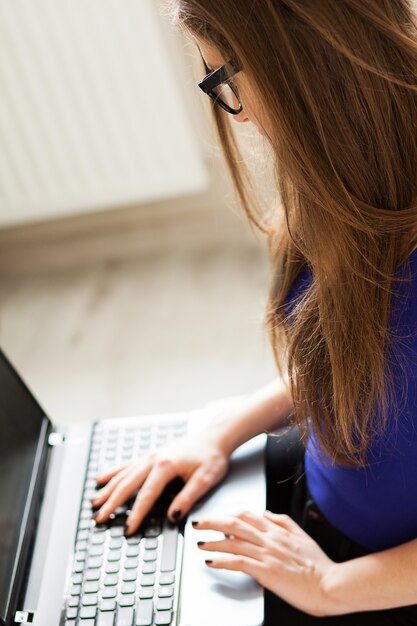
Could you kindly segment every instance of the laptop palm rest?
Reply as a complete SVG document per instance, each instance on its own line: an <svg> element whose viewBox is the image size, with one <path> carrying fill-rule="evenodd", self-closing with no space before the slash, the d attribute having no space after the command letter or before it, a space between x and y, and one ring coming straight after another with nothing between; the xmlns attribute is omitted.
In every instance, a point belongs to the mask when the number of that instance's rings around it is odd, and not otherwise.
<svg viewBox="0 0 417 626"><path fill-rule="evenodd" d="M222 482L197 502L189 513L184 531L184 550L179 609L179 626L261 626L264 621L264 602L263 587L252 577L241 571L211 568L205 564L205 559L215 559L236 558L234 554L202 550L197 547L197 541L212 541L224 539L224 534L220 531L209 529L196 530L191 523L194 519L211 518L218 519L247 510L262 515L266 507L266 489L264 455L267 434L260 434L237 448L231 456L229 470Z"/></svg>

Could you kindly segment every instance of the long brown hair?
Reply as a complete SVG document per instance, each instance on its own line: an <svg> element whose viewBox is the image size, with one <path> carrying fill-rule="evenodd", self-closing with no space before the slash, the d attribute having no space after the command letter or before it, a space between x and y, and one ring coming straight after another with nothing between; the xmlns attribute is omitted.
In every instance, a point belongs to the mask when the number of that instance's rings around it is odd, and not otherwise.
<svg viewBox="0 0 417 626"><path fill-rule="evenodd" d="M383 430L393 398L393 383L386 356L393 339L389 322L396 270L416 246L417 102L417 27L410 2L402 0L171 0L170 8L174 23L216 46L224 58L239 61L270 122L268 138L274 157L275 180L283 208L282 215L260 210L253 198L253 184L243 162L228 114L212 104L218 134L239 199L251 221L267 235L273 274L265 320L279 370L288 374L296 422L309 434L309 415L319 441L331 459L345 465L364 465L372 438ZM311 271L312 284L296 301L291 315L286 318L284 305L291 285L306 267Z"/></svg>

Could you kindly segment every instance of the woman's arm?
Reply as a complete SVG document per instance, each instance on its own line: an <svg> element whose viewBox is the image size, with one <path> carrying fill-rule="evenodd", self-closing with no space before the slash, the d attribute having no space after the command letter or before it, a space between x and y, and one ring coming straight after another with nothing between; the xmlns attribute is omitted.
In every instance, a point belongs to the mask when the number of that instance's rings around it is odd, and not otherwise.
<svg viewBox="0 0 417 626"><path fill-rule="evenodd" d="M380 610L408 605L417 604L417 538L408 542L389 549L340 563L335 563L329 568L323 581L324 594L328 601L329 614L338 614L374 610Z"/></svg>
<svg viewBox="0 0 417 626"><path fill-rule="evenodd" d="M223 450L230 454L239 446L253 437L263 432L272 431L288 424L290 420L293 408L293 404L289 390L281 378L277 378L250 395L241 403L236 406L226 409L208 425L210 431L216 430Z"/></svg>

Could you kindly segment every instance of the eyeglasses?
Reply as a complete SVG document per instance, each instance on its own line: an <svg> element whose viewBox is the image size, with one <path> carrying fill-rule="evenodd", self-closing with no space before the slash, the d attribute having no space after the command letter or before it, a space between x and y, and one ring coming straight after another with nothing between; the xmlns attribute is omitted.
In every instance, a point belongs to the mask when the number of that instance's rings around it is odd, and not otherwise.
<svg viewBox="0 0 417 626"><path fill-rule="evenodd" d="M236 115L242 111L243 107L238 90L235 84L230 81L230 78L242 68L239 65L230 60L222 66L214 70L210 70L202 56L202 58L205 68L208 73L198 84L199 88L216 102L219 106L232 115Z"/></svg>

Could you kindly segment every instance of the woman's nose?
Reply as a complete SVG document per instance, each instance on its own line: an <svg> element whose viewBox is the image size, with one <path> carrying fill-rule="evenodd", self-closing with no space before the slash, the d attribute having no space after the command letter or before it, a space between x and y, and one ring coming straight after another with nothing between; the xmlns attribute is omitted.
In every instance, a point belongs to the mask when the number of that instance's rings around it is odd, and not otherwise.
<svg viewBox="0 0 417 626"><path fill-rule="evenodd" d="M233 116L234 120L237 122L249 122L250 120L244 108L241 112Z"/></svg>

